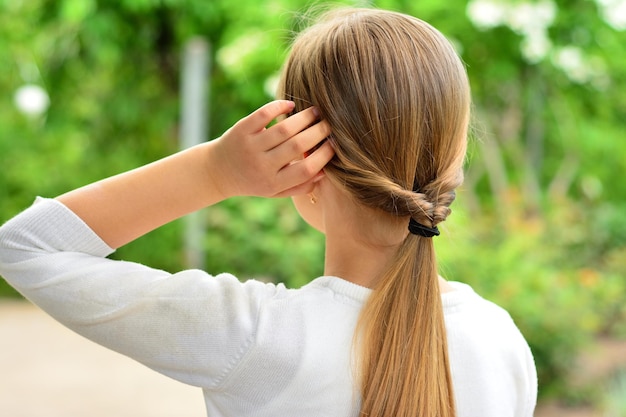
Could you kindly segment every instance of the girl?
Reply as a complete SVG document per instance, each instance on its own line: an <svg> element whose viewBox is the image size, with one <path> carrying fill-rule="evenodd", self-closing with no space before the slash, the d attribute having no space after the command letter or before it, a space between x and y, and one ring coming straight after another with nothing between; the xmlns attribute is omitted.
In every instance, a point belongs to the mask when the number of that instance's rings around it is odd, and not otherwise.
<svg viewBox="0 0 626 417"><path fill-rule="evenodd" d="M437 274L433 241L461 182L470 109L469 83L463 66L449 42L429 24L406 15L381 10L349 9L329 14L297 38L285 66L279 94L284 99L270 103L240 121L220 138L137 169L76 190L54 199L39 199L33 206L4 225L0 231L0 273L25 296L72 329L101 344L129 356L162 373L203 389L208 416L360 416L481 417L532 416L536 395L536 375L530 349L507 313L460 283L446 281ZM301 216L326 236L325 274L299 290L253 281L242 283L228 273L212 276L193 270L171 274L141 265L104 258L116 248L180 216L234 196L246 195L271 197L292 196ZM264 127L281 115L291 116L269 128Z"/></svg>

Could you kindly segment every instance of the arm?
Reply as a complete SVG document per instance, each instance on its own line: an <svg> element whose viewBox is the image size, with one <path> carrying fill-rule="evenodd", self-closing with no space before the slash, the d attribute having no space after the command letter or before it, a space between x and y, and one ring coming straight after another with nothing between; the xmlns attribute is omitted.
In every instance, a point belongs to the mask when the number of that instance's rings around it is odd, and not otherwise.
<svg viewBox="0 0 626 417"><path fill-rule="evenodd" d="M321 177L323 167L333 156L332 148L327 142L303 160L302 155L322 141L330 132L326 122L315 123L317 118L315 109L309 108L269 128L265 127L274 119L293 110L293 103L288 101L273 101L241 120L217 140L199 145L137 169L89 185L60 196L58 200L79 216L111 247L117 248L170 221L233 196L250 195L269 197L295 195L309 192L315 181Z"/></svg>
<svg viewBox="0 0 626 417"><path fill-rule="evenodd" d="M317 118L311 108L269 128L264 127L276 116L291 111L293 104L280 101L271 103L243 119L218 140L189 149L143 167L76 190L52 200L42 200L0 227L0 275L25 296L67 327L102 345L135 359L160 372L190 384L208 387L218 385L244 353L254 332L261 303L278 291L275 286L250 281L243 285L234 277L227 275L211 277L200 271L183 271L173 275L138 264L107 259L113 247L117 247L181 215L236 195L285 196L308 192L333 154L329 145L324 145L303 160L302 153L314 147L328 135L328 125L323 122L313 124Z"/></svg>

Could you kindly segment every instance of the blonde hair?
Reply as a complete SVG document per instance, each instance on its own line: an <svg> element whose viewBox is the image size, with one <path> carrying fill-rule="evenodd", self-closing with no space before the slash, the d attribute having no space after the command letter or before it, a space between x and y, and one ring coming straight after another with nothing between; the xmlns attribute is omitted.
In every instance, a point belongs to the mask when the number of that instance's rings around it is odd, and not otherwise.
<svg viewBox="0 0 626 417"><path fill-rule="evenodd" d="M371 9L342 9L328 14L297 37L284 67L278 95L296 102L296 112L314 104L331 126L332 134L329 138L337 154L325 169L327 176L343 186L359 203L384 215L407 220L411 218L428 227L434 227L449 215L456 189L462 182L470 104L469 86L464 66L449 41L433 27L417 18L394 12ZM435 255L432 239L408 234L393 260L379 279L361 314L355 336L355 348L358 354L362 417L454 417L455 408Z"/></svg>

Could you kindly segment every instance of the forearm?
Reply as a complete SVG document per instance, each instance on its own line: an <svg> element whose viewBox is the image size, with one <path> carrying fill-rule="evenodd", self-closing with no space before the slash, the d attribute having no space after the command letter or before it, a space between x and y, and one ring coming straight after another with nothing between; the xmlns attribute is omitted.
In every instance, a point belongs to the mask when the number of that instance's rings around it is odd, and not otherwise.
<svg viewBox="0 0 626 417"><path fill-rule="evenodd" d="M80 188L58 197L58 199L81 218L111 247L117 248L164 224L191 212L216 203L223 199L220 193L212 184L210 159L213 143L205 143L136 169Z"/></svg>
<svg viewBox="0 0 626 417"><path fill-rule="evenodd" d="M191 212L209 206L229 197L241 195L251 195L268 197L289 196L310 192L315 182L323 176L322 169L335 153L328 143L319 144L331 133L326 122L314 123L318 117L314 109L305 110L269 128L265 128L274 118L292 111L294 104L287 101L275 101L264 106L236 124L217 140L194 147L140 168L97 182L62 195L58 199L84 221L112 248L117 248L162 225Z"/></svg>

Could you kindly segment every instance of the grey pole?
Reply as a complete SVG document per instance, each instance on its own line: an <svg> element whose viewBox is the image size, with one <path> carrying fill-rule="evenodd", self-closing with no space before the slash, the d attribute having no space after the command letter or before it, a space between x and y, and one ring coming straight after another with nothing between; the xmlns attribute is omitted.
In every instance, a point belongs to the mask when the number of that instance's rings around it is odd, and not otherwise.
<svg viewBox="0 0 626 417"><path fill-rule="evenodd" d="M202 38L193 38L186 43L182 59L181 90L181 117L179 141L181 149L185 149L201 143L207 140L208 117L208 81L210 77L209 52L209 43ZM204 269L205 261L203 239L206 227L202 212L195 212L185 217L184 245L185 259L188 268Z"/></svg>

